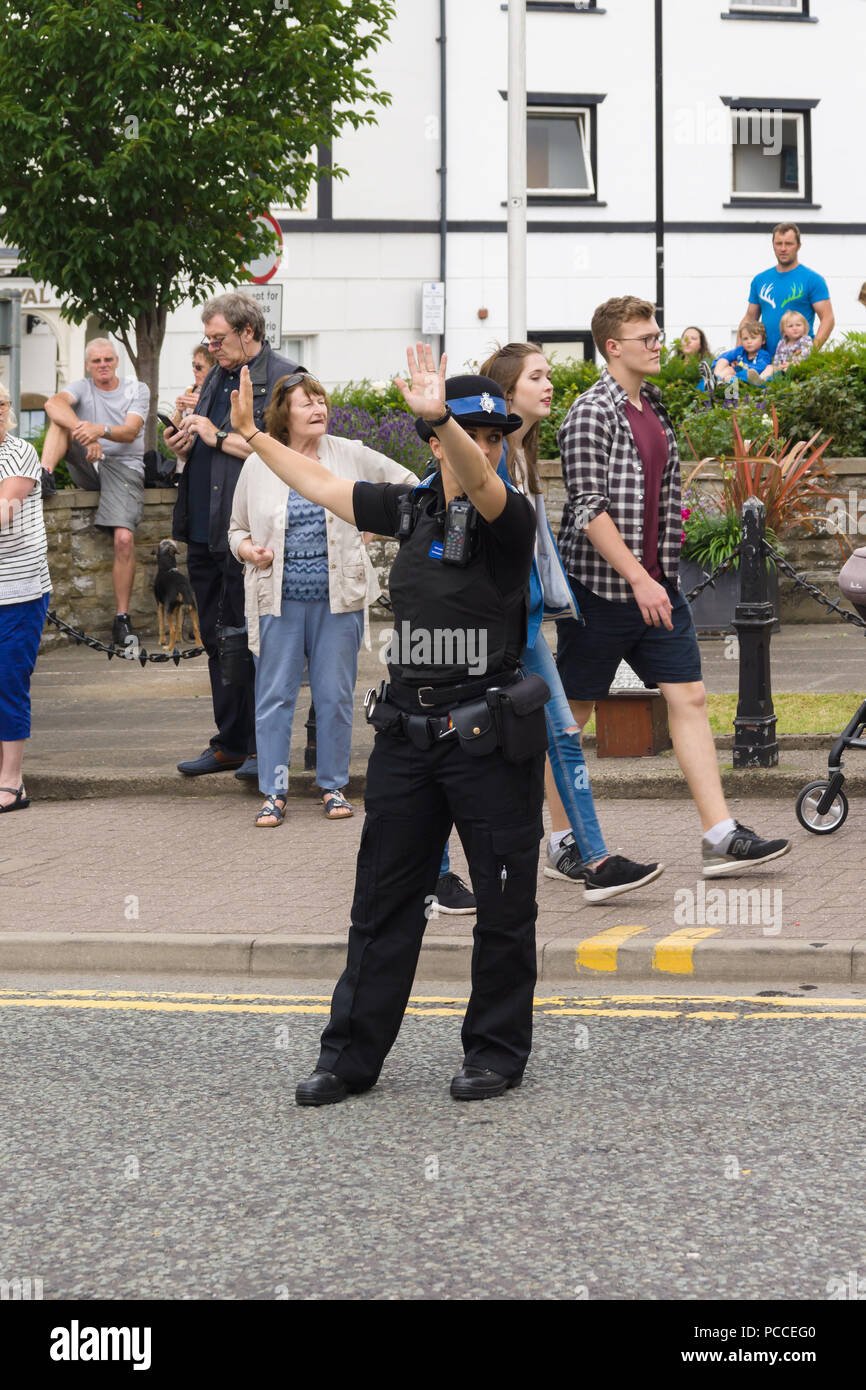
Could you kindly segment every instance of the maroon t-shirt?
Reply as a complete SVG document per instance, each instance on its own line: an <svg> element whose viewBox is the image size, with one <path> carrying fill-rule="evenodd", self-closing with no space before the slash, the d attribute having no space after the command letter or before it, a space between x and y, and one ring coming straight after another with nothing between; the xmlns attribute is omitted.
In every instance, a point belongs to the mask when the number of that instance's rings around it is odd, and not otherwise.
<svg viewBox="0 0 866 1390"><path fill-rule="evenodd" d="M635 444L640 457L644 476L643 536L643 566L652 578L663 583L664 575L659 562L658 551L660 496L663 473L668 461L668 441L663 425L649 404L645 402L642 412L627 400L625 409Z"/></svg>

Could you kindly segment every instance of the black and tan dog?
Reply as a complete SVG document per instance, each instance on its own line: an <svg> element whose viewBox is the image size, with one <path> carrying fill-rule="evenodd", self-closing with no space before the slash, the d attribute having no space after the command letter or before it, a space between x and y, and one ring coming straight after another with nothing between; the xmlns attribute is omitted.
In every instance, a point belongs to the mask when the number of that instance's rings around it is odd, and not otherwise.
<svg viewBox="0 0 866 1390"><path fill-rule="evenodd" d="M154 584L159 626L159 642L165 648L171 650L182 641L183 618L186 613L192 621L195 645L203 647L195 599L189 579L176 567L177 545L171 538L160 541L156 552L158 568ZM166 613L168 621L168 633L166 637Z"/></svg>

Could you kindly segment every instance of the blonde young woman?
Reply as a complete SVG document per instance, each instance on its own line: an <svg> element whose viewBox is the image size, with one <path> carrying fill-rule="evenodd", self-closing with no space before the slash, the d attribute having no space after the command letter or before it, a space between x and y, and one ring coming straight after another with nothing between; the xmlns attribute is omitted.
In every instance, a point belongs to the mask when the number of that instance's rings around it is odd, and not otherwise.
<svg viewBox="0 0 866 1390"><path fill-rule="evenodd" d="M263 829L281 825L286 810L291 730L306 657L309 664L311 693L316 712L317 782L323 792L324 815L333 820L350 817L354 810L343 793L349 775L354 689L366 608L380 596L379 584L358 529L292 490L253 452L244 463L234 495L228 542L235 557L244 564L245 606L250 650L256 655L255 712L259 786L266 799L254 823ZM346 480L416 484L415 474L358 441L327 435L329 402L323 385L303 371L277 381L265 418L266 434Z"/></svg>

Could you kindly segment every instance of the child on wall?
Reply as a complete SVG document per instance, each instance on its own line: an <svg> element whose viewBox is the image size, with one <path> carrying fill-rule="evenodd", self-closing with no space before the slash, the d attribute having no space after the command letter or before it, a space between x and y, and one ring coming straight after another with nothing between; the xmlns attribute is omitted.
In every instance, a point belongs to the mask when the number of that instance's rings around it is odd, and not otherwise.
<svg viewBox="0 0 866 1390"><path fill-rule="evenodd" d="M808 331L809 326L804 316L796 310L785 312L780 321L781 338L776 348L773 360L773 372L786 371L790 365L803 361L809 356L814 341Z"/></svg>
<svg viewBox="0 0 866 1390"><path fill-rule="evenodd" d="M766 348L766 329L761 321L743 320L739 327L737 346L715 357L711 366L715 380L726 385L736 379L763 386L773 373L773 360Z"/></svg>

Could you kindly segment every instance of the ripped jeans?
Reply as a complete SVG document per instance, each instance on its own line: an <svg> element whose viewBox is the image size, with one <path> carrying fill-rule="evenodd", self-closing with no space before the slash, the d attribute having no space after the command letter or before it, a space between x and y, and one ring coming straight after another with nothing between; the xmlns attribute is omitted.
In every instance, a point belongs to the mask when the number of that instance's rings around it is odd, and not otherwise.
<svg viewBox="0 0 866 1390"><path fill-rule="evenodd" d="M553 656L544 636L539 631L534 648L525 648L521 655L521 665L528 671L541 675L551 689L551 697L545 708L549 744L548 753L555 782L574 836L578 852L583 863L591 863L606 856L607 850L597 817L579 733L568 733L568 729L576 726ZM440 870L440 877L450 871L449 847L446 843Z"/></svg>

